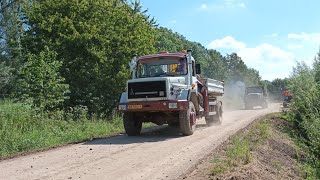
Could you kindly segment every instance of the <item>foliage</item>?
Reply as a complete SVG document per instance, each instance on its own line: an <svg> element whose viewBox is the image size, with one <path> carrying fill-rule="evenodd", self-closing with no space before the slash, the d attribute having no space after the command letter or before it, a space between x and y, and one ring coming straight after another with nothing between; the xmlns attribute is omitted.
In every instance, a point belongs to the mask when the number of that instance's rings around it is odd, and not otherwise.
<svg viewBox="0 0 320 180"><path fill-rule="evenodd" d="M59 72L63 62L57 61L57 53L53 52L48 49L46 49L38 55L32 54L28 54L24 66L22 66L18 73L18 78L16 82L15 89L16 97L23 101L31 101L33 105L43 110L53 110L63 103L66 98L69 91L69 86L66 84L64 84L65 79L61 76Z"/></svg>
<svg viewBox="0 0 320 180"><path fill-rule="evenodd" d="M314 154L313 162L314 166L320 169L320 109L320 83L318 80L319 77L318 74L320 70L319 61L319 52L312 68L308 67L305 63L298 63L296 67L294 68L291 76L289 80L289 91L293 94L293 98L292 102L290 106L291 111L289 112L290 118L294 123L295 127L298 131L298 135L304 142L307 146L307 149ZM320 170L318 174L320 177Z"/></svg>
<svg viewBox="0 0 320 180"><path fill-rule="evenodd" d="M28 22L31 27L23 41L23 45L28 51L36 53L42 51L43 47L47 46L58 53L58 58L63 61L61 69L62 76L66 79L66 83L70 85L70 98L67 105L72 107L78 105L83 105L89 108L90 113L96 113L103 114L112 112L118 100L120 92L124 90L126 81L129 76L128 63L134 54L146 54L154 52L154 20L148 18L141 9L139 3L127 4L126 1L118 0L107 1L103 0L44 0L42 1L34 1L30 7L26 8L25 13L28 18Z"/></svg>
<svg viewBox="0 0 320 180"><path fill-rule="evenodd" d="M12 70L10 66L6 65L6 63L4 62L0 62L0 99L1 99L7 96L10 90L10 83L12 79Z"/></svg>
<svg viewBox="0 0 320 180"><path fill-rule="evenodd" d="M283 91L288 88L288 78L280 79L281 78L277 78L272 81L265 81L261 83L266 87L266 88L269 94L269 96L275 100L279 101L283 101Z"/></svg>
<svg viewBox="0 0 320 180"><path fill-rule="evenodd" d="M258 146L266 141L270 137L271 131L271 125L265 120L257 122L250 126L248 130L241 133L232 137L230 143L227 145L222 157L216 157L212 162L211 175L216 176L224 173L230 170L235 167L242 165L246 165L252 161L252 151L258 148Z"/></svg>
<svg viewBox="0 0 320 180"><path fill-rule="evenodd" d="M91 139L96 137L116 134L123 131L123 125L121 120L118 116L111 121L99 118L89 119L85 116L81 116L75 115L75 113L86 114L88 113L82 108L78 109L77 112L71 111L67 113L60 111L52 112L49 114L45 113L41 114L37 112L30 106L19 103L15 103L4 101L0 101L0 147L0 157L11 155L18 153L32 151L57 146L63 144L72 143ZM73 120L74 116L78 117L77 121Z"/></svg>
<svg viewBox="0 0 320 180"><path fill-rule="evenodd" d="M22 57L22 53L21 38L23 35L23 24L24 18L21 12L21 5L24 0L5 0L0 2L0 62L5 61L14 67L18 65Z"/></svg>

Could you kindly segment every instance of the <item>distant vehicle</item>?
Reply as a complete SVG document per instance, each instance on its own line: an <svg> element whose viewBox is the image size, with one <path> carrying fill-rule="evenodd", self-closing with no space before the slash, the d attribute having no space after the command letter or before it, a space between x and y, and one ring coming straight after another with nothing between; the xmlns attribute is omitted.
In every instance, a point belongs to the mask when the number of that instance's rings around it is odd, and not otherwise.
<svg viewBox="0 0 320 180"><path fill-rule="evenodd" d="M255 107L259 106L262 108L266 108L268 107L267 98L267 94L264 88L259 86L253 86L251 87L246 87L244 101L245 105L245 109L252 109Z"/></svg>
<svg viewBox="0 0 320 180"><path fill-rule="evenodd" d="M196 64L195 60L191 54L191 49L186 52L178 53L172 53L164 52L157 54L147 55L139 57L135 56L131 61L130 66L132 73L132 79L128 80L126 92L123 92L120 99L118 110L124 113L123 120L125 130L128 136L132 136L139 135L143 122L152 122L159 125L166 124L174 126L179 126L183 135L192 135L195 129L197 118L205 117L207 125L211 125L216 122L220 122L222 115L222 101L218 98L224 94L224 82L206 78L200 78L200 64Z"/></svg>
<svg viewBox="0 0 320 180"><path fill-rule="evenodd" d="M290 103L292 99L292 96L287 89L283 91L284 100L283 103L283 107L286 108L287 108Z"/></svg>

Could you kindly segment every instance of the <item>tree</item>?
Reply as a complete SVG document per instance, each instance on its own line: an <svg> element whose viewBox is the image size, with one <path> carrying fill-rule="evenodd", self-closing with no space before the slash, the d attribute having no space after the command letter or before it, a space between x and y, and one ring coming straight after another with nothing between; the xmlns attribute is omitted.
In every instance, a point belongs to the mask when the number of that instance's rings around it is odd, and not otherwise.
<svg viewBox="0 0 320 180"><path fill-rule="evenodd" d="M24 17L21 12L23 0L4 0L0 2L0 61L6 61L13 67L17 66L22 57L22 53L21 38L24 32L23 25Z"/></svg>
<svg viewBox="0 0 320 180"><path fill-rule="evenodd" d="M12 70L10 66L6 65L6 63L4 62L0 62L0 99L1 99L8 96L10 92L10 83L12 80Z"/></svg>
<svg viewBox="0 0 320 180"><path fill-rule="evenodd" d="M226 80L228 74L227 68L224 63L225 59L218 51L214 50L208 50L208 57L203 64L203 72L205 76L216 79L222 80Z"/></svg>
<svg viewBox="0 0 320 180"><path fill-rule="evenodd" d="M41 2L35 1L25 12L31 27L26 36L23 40L23 44L30 52L35 53L42 51L43 47L47 46L58 53L57 57L63 62L61 69L62 76L66 79L66 83L70 85L70 100L65 105L70 106L83 105L88 107L91 113L107 114L111 112L114 108L119 99L120 92L123 91L129 76L128 64L134 53L143 54L154 52L154 21L148 18L141 9L138 2L135 2L131 5L122 0L113 0L109 1L101 0L42 0Z"/></svg>
<svg viewBox="0 0 320 180"><path fill-rule="evenodd" d="M67 94L69 91L69 86L63 82L66 80L61 76L59 72L63 62L57 60L57 53L50 50L46 48L45 50L40 52L39 55L32 54L28 54L25 63L18 72L18 79L15 86L16 87L15 91L16 95L21 101L31 101L34 106L39 108L43 110L53 110L61 106L64 101L68 98Z"/></svg>
<svg viewBox="0 0 320 180"><path fill-rule="evenodd" d="M314 59L314 63L313 66L315 70L315 79L318 84L320 84L320 48Z"/></svg>

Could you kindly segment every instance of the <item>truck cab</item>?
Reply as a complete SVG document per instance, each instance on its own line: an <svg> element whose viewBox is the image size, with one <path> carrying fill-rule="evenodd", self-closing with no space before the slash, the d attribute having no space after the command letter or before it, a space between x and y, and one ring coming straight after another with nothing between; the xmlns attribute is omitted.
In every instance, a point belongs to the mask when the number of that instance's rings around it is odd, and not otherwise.
<svg viewBox="0 0 320 180"><path fill-rule="evenodd" d="M266 108L268 107L267 98L267 94L264 88L259 86L253 86L251 87L246 87L244 100L245 102L245 109L252 109L255 107L259 106L262 108Z"/></svg>

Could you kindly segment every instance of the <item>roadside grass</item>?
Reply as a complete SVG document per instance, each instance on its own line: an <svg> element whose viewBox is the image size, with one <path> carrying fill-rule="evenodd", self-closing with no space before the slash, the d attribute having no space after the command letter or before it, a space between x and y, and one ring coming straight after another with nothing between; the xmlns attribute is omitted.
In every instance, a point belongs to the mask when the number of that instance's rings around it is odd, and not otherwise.
<svg viewBox="0 0 320 180"><path fill-rule="evenodd" d="M301 129L297 129L295 125L296 122L292 120L292 116L291 118L289 112L285 112L283 113L279 113L275 114L275 117L285 120L288 124L288 125L283 127L282 132L284 132L288 137L294 141L298 148L302 150L305 154L305 155L304 159L300 159L300 164L301 168L305 171L306 175L306 179L310 179L311 180L316 179L320 179L320 159L316 157L315 156L312 151L310 147L309 142L303 137L300 134Z"/></svg>
<svg viewBox="0 0 320 180"><path fill-rule="evenodd" d="M264 119L258 122L255 122L249 130L245 131L239 135L231 137L230 142L227 146L225 150L224 156L220 157L216 157L211 161L212 165L211 170L211 176L216 176L225 173L229 171L233 168L243 165L249 164L252 159L251 151L252 151L260 144L264 143L266 139L270 136L271 130L271 126L269 122Z"/></svg>
<svg viewBox="0 0 320 180"><path fill-rule="evenodd" d="M66 144L80 142L92 139L93 138L109 136L124 132L123 124L121 118L117 117L112 120L94 117L89 119L86 115L85 109L78 109L68 113L61 112L49 113L42 113L37 112L29 106L24 104L0 101L0 159L23 153L46 149ZM152 126L152 123L147 123L142 127L144 128Z"/></svg>
<svg viewBox="0 0 320 180"><path fill-rule="evenodd" d="M274 113L268 115L252 124L244 130L230 138L229 142L225 146L221 152L213 157L210 163L210 171L209 173L211 178L229 177L229 175L244 170L243 172L248 172L247 170L256 165L256 163L260 163L261 167L254 167L258 169L269 165L273 168L261 173L265 173L266 177L276 177L277 173L281 173L277 175L282 178L289 177L286 173L290 171L289 175L296 175L295 179L320 179L319 172L319 168L320 160L316 158L306 143L304 138L302 138L294 127L293 121L291 121L287 113ZM280 153L283 156L275 156ZM292 163L290 167L288 165L291 161ZM298 169L292 171L294 167ZM268 162L267 165L263 163ZM241 177L247 177L245 175ZM288 145L284 143L285 141Z"/></svg>

